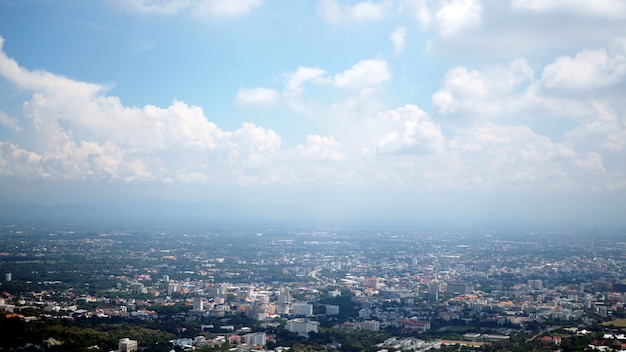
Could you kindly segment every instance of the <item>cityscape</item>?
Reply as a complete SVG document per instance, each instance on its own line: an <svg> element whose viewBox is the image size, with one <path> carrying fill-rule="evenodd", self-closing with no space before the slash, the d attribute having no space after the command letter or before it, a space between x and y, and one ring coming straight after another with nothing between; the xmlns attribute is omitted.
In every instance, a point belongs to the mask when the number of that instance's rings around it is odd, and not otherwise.
<svg viewBox="0 0 626 352"><path fill-rule="evenodd" d="M0 0L0 352L424 352L626 351L626 0Z"/></svg>
<svg viewBox="0 0 626 352"><path fill-rule="evenodd" d="M626 244L623 233L525 232L492 232L470 231L434 232L416 229L395 229L319 228L312 230L293 228L225 228L208 231L147 233L134 230L99 232L70 227L60 230L38 226L3 226L0 236L2 281L0 303L2 330L12 332L2 339L3 350L111 351L158 350L305 351L333 350L342 351L413 351L588 350L617 351L626 349L626 273Z"/></svg>

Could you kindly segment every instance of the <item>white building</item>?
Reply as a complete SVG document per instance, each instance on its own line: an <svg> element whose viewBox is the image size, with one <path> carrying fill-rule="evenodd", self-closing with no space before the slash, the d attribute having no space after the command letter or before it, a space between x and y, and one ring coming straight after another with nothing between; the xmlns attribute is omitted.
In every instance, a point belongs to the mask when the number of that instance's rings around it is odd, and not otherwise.
<svg viewBox="0 0 626 352"><path fill-rule="evenodd" d="M292 307L292 313L297 316L309 316L313 315L313 307L311 304L305 303L294 303Z"/></svg>
<svg viewBox="0 0 626 352"><path fill-rule="evenodd" d="M119 340L118 349L121 352L129 352L138 351L138 345L136 340L131 340L128 338L124 338Z"/></svg>
<svg viewBox="0 0 626 352"><path fill-rule="evenodd" d="M377 332L380 330L380 324L378 321L372 320L367 320L369 321L364 321L360 323L360 329L363 330Z"/></svg>
<svg viewBox="0 0 626 352"><path fill-rule="evenodd" d="M251 333L244 335L245 342L247 345L254 346L265 346L266 344L266 333L264 332L259 332L255 333Z"/></svg>
<svg viewBox="0 0 626 352"><path fill-rule="evenodd" d="M319 322L315 321L311 321L308 319L301 318L297 319L287 320L285 327L288 331L297 333L299 335L304 337L308 337L308 332L313 332L317 333L318 331Z"/></svg>

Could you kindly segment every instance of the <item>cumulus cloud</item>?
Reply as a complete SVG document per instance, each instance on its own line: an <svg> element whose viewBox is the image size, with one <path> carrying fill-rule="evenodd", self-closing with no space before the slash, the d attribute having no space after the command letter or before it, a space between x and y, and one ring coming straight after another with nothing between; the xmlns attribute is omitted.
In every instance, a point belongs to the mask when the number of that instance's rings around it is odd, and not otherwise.
<svg viewBox="0 0 626 352"><path fill-rule="evenodd" d="M404 13L418 21L421 27L425 29L430 27L434 20L434 5L435 5L433 0L421 0L417 1L413 0L399 0L399 9L401 13Z"/></svg>
<svg viewBox="0 0 626 352"><path fill-rule="evenodd" d="M440 1L428 0L412 1L414 0L399 0L399 10L404 13L413 18L419 23L422 29L428 29L435 26L442 37L452 37L463 34L468 31L473 30L481 26L483 15L483 5L481 0L444 0Z"/></svg>
<svg viewBox="0 0 626 352"><path fill-rule="evenodd" d="M312 67L300 66L295 71L285 74L285 82L282 92L277 91L269 88L240 89L237 94L236 99L237 103L242 104L257 104L270 105L284 99L288 102L289 106L301 112L307 111L307 108L298 103L299 97L304 93L306 84L311 83L319 85L333 86L339 88L361 92L361 94L365 94L371 89L391 80L391 74L386 61L378 59L361 60L348 69L335 74L331 75L325 70L318 67Z"/></svg>
<svg viewBox="0 0 626 352"><path fill-rule="evenodd" d="M478 0L449 0L444 3L435 14L440 34L445 37L452 36L460 33L480 26L482 17L482 3Z"/></svg>
<svg viewBox="0 0 626 352"><path fill-rule="evenodd" d="M450 152L449 157L457 163L458 172L464 173L466 177L460 178L461 182L469 182L469 185L494 186L499 183L513 185L522 189L526 188L567 189L574 187L581 182L580 175L590 172L596 175L602 175L605 171L602 161L597 154L579 154L573 149L561 144L552 142L549 138L536 133L526 126L504 126L486 122L460 132L455 138L450 141Z"/></svg>
<svg viewBox="0 0 626 352"><path fill-rule="evenodd" d="M349 69L334 75L330 81L330 83L338 87L346 88L356 90L361 90L370 87L376 86L391 80L391 74L386 61L378 59L370 59L368 60L363 60L355 64Z"/></svg>
<svg viewBox="0 0 626 352"><path fill-rule="evenodd" d="M384 0L379 2L367 1L359 2L353 5L341 5L338 0L321 0L318 2L317 9L319 14L322 19L330 23L336 24L350 22L355 22L374 21L384 18L392 8L392 1L388 0Z"/></svg>
<svg viewBox="0 0 626 352"><path fill-rule="evenodd" d="M250 88L252 89L242 88L238 90L236 97L236 103L244 105L256 104L263 105L272 105L276 103L280 98L280 93L274 89L266 88L260 87L262 88Z"/></svg>
<svg viewBox="0 0 626 352"><path fill-rule="evenodd" d="M445 138L442 133L440 126L432 122L426 113L418 107L414 105L407 105L400 108L379 113L373 118L367 120L364 125L367 132L365 134L374 139L370 145L362 145L360 149L364 151L369 151L383 155L406 154L428 154L442 151L445 144Z"/></svg>
<svg viewBox="0 0 626 352"><path fill-rule="evenodd" d="M2 111L0 111L0 125L2 125L18 133L21 129L16 121L8 116L7 114Z"/></svg>
<svg viewBox="0 0 626 352"><path fill-rule="evenodd" d="M291 73L287 74L287 81L285 85L285 90L286 94L291 95L298 95L302 94L303 90L303 84L309 81L314 80L323 76L326 72L326 71L316 67L298 67L296 71Z"/></svg>
<svg viewBox="0 0 626 352"><path fill-rule="evenodd" d="M604 0L597 2L574 0L536 1L532 0L500 1L465 0L398 0L398 8L400 13L416 21L424 34L430 36L426 46L429 52L485 58L498 58L509 59L526 56L528 58L545 55L562 54L566 50L579 50L584 47L593 47L602 42L607 42L615 36L626 32L626 22L621 20L626 16L626 3L620 0Z"/></svg>
<svg viewBox="0 0 626 352"><path fill-rule="evenodd" d="M545 67L542 74L542 80L545 86L549 88L557 88L566 90L575 89L591 89L610 85L623 80L626 75L626 57L624 52L618 53L608 52L605 48L594 50L584 50L580 52L574 57L560 57L554 62Z"/></svg>
<svg viewBox="0 0 626 352"><path fill-rule="evenodd" d="M341 144L332 136L311 135L307 136L305 145L298 145L291 155L295 160L306 161L341 161L345 159L345 156L341 149Z"/></svg>
<svg viewBox="0 0 626 352"><path fill-rule="evenodd" d="M554 0L550 1L540 0L512 0L511 5L514 9L538 12L564 11L575 12L582 15L591 16L599 16L611 18L626 18L626 3L620 0L597 0L592 2L583 0Z"/></svg>
<svg viewBox="0 0 626 352"><path fill-rule="evenodd" d="M434 93L432 99L435 111L440 114L454 114L466 112L479 113L488 116L511 111L519 106L520 101L526 93L526 88L532 83L534 74L532 69L524 59L512 60L507 66L499 66L491 67L483 71L469 70L465 67L456 67L448 71L444 78L441 89Z"/></svg>
<svg viewBox="0 0 626 352"><path fill-rule="evenodd" d="M391 34L389 39L391 40L393 47L393 51L396 56L402 53L406 45L406 37L407 31L405 26L403 26L396 28L392 34Z"/></svg>
<svg viewBox="0 0 626 352"><path fill-rule="evenodd" d="M261 0L240 0L236 1L226 0L109 0L116 6L137 13L171 15L183 12L188 12L195 16L202 17L231 17L245 14L257 7L261 5Z"/></svg>
<svg viewBox="0 0 626 352"><path fill-rule="evenodd" d="M536 77L533 70L525 59L514 59L506 65L491 65L478 70L461 66L450 69L445 75L440 89L432 95L433 110L439 115L462 116L473 118L495 117L504 115L537 114L544 116L565 116L571 118L579 118L595 113L591 101L586 99L592 98L598 88L617 86L624 83L626 75L626 58L618 51L597 50L583 50L573 57L561 57L542 68L540 77Z"/></svg>
<svg viewBox="0 0 626 352"><path fill-rule="evenodd" d="M568 143L594 150L607 150L613 152L622 152L626 150L626 118L620 118L614 109L608 104L593 100L592 104L595 112L584 122L566 133L565 138Z"/></svg>
<svg viewBox="0 0 626 352"><path fill-rule="evenodd" d="M199 171L206 173L206 179L218 177L227 180L229 172L224 170L224 165L239 168L262 168L273 157L280 145L280 137L272 131L248 123L231 132L223 130L208 120L201 108L177 100L165 108L149 105L140 108L124 106L117 97L108 95L106 88L99 85L76 81L42 71L30 71L21 67L4 53L0 51L0 76L18 87L33 92L32 97L24 103L24 125L16 143L2 142L2 175L30 179L110 179L128 182L136 180L151 180L155 181L196 179ZM206 168L207 163L213 164L210 168Z"/></svg>
<svg viewBox="0 0 626 352"><path fill-rule="evenodd" d="M371 90L392 80L387 61L380 59L361 60L343 72L331 73L316 67L300 67L286 75L283 90L264 88L240 89L237 93L237 104L272 104L284 99L296 100L305 93L306 84L313 84L340 90L342 100L326 108L312 107L313 113L330 115L325 134L309 134L305 141L292 147L283 145L281 136L271 129L246 122L234 130L225 130L209 120L202 108L177 100L164 107L149 105L138 107L125 106L102 85L78 81L46 72L25 69L0 50L0 75L10 84L31 94L25 101L21 120L0 113L0 123L11 128L12 140L0 142L0 179L15 178L54 180L99 180L130 182L145 180L162 183L210 183L216 185L295 184L299 183L379 185L458 188L481 187L543 187L555 189L583 188L609 178L611 187L620 187L622 168L606 162L606 151L621 156L626 146L626 122L611 102L597 101L591 103L546 96L547 67L539 80L526 60L516 59L503 64L474 69L458 66L448 71L433 98L433 117L415 105L396 107L372 105L364 108L375 96ZM571 129L560 143L522 124L510 126L505 119L475 120L467 127L445 129L438 115L501 116L541 108L542 116L551 111L579 113L585 123ZM615 42L612 49L607 49L607 62L618 62L620 42ZM610 65L614 76L621 65Z"/></svg>

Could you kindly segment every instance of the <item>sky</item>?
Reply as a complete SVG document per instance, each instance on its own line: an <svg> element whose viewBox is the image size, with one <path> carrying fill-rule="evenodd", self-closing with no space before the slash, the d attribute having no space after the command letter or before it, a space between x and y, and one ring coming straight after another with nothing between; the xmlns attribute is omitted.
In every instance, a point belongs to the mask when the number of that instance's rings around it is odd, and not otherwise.
<svg viewBox="0 0 626 352"><path fill-rule="evenodd" d="M359 219L385 218L415 222L491 221L626 224L626 2L620 0L392 0L372 1L324 0L114 0L90 1L0 0L0 203L79 204L93 202L210 202L214 204L238 204L303 217L312 216Z"/></svg>

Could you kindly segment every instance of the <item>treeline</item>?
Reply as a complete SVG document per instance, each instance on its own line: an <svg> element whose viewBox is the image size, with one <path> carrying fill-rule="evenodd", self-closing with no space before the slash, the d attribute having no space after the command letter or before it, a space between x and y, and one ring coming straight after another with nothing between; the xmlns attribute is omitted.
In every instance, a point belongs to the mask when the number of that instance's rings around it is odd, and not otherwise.
<svg viewBox="0 0 626 352"><path fill-rule="evenodd" d="M120 338L128 338L136 340L141 347L149 347L148 351L168 351L172 348L168 341L175 339L175 335L158 329L137 325L129 322L119 323L96 323L88 320L76 322L53 320L41 320L26 322L21 319L4 314L0 316L0 329L3 333L3 337L0 341L0 350L39 351L43 345L46 351L70 351L116 350Z"/></svg>

